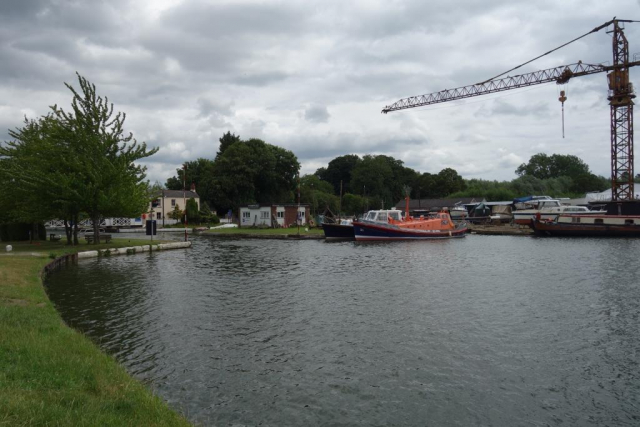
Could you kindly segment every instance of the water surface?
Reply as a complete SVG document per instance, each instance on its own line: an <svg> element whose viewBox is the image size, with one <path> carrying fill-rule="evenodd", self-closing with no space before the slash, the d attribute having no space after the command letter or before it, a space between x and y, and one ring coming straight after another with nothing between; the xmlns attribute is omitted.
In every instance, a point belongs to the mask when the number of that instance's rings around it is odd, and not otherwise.
<svg viewBox="0 0 640 427"><path fill-rule="evenodd" d="M497 425L640 425L640 336L638 332L640 309L639 239L562 239L471 235L464 239L428 242L369 243L195 238L193 249L90 260L52 275L47 281L48 292L67 323L85 333L193 421L208 425L382 425Z"/></svg>

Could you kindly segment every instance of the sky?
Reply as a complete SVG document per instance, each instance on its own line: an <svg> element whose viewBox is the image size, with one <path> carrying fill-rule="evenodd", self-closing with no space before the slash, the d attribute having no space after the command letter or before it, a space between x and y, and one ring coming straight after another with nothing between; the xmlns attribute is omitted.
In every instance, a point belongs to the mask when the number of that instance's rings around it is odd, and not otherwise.
<svg viewBox="0 0 640 427"><path fill-rule="evenodd" d="M150 147L159 147L159 152L143 161L149 181L164 183L186 161L215 157L222 134L229 131L244 139L257 138L292 151L300 161L302 174L312 173L339 155L385 154L420 172L436 173L451 167L466 179L477 178L502 181L516 178L515 169L536 153L576 155L588 164L594 174L610 176L610 117L605 73L576 78L561 87L553 83L381 115L382 108L402 98L482 82L586 33L613 18L640 20L640 0L439 1L332 1L266 1L112 0L108 1L8 0L0 1L0 141L9 141L8 130L21 126L25 117L34 118L46 114L54 103L69 110L72 95L63 83L78 87L76 72L96 85L98 94L109 98L117 111L126 112L125 129ZM579 62L612 64L611 35L601 30L510 74L514 75ZM640 23L625 24L631 56L640 58ZM560 90L566 90L564 139L562 133ZM631 81L640 86L640 69L631 69Z"/></svg>

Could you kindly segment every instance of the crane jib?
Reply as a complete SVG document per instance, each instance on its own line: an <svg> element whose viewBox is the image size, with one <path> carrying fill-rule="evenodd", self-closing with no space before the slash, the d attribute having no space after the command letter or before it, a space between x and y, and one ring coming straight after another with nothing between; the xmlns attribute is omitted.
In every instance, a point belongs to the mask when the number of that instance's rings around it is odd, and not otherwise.
<svg viewBox="0 0 640 427"><path fill-rule="evenodd" d="M553 68L515 76L510 76L500 79L492 80L482 83L444 90L434 93L404 98L383 109L383 113L424 106L477 96L545 83L554 82L562 85L574 77L589 75L621 68L623 66L606 66L599 64L587 64L579 62L574 64L561 66ZM640 61L626 63L625 68L640 65Z"/></svg>

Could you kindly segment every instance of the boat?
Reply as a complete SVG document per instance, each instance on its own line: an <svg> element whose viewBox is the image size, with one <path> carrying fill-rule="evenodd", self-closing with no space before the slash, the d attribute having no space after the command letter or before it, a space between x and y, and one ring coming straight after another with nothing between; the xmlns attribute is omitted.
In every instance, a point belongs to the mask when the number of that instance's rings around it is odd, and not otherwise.
<svg viewBox="0 0 640 427"><path fill-rule="evenodd" d="M355 237L356 241L395 240L421 240L444 239L464 237L467 231L466 223L454 223L448 212L443 211L427 216L422 215L416 218L409 216L408 197L404 218L398 209L387 211L383 210L375 211L369 211L363 219L353 223Z"/></svg>
<svg viewBox="0 0 640 427"><path fill-rule="evenodd" d="M542 236L580 236L627 237L640 236L640 216L634 215L609 215L600 213L593 215L560 215L554 220L545 220L541 218L534 219L531 224L535 234Z"/></svg>
<svg viewBox="0 0 640 427"><path fill-rule="evenodd" d="M564 205L558 200L554 199L542 199L529 202L529 208L513 211L512 214L514 223L521 225L530 225L539 212L542 220L554 220L560 215L595 215L601 212L589 210L587 207L582 206Z"/></svg>
<svg viewBox="0 0 640 427"><path fill-rule="evenodd" d="M452 220L457 221L462 221L466 219L469 215L467 209L463 206L457 205L449 209L449 213L451 217Z"/></svg>
<svg viewBox="0 0 640 427"><path fill-rule="evenodd" d="M343 219L338 222L334 223L328 223L324 222L321 224L325 235L325 239L336 240L354 240L354 232L352 220Z"/></svg>

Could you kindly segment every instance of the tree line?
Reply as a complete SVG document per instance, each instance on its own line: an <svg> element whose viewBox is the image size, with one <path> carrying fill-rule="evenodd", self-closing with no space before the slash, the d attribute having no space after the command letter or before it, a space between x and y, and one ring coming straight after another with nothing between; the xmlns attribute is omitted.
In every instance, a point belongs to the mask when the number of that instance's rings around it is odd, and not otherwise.
<svg viewBox="0 0 640 427"><path fill-rule="evenodd" d="M314 174L304 176L301 180L302 201L321 211L328 207L334 212L341 211L346 214L357 214L371 208L390 207L403 199L407 188L412 199L470 197L483 198L489 201L504 201L527 195L552 195L556 197L582 197L586 191L601 191L610 187L610 180L593 174L585 163L576 156L554 154L550 156L542 153L532 156L529 162L520 165L515 172L518 178L503 182L475 179L464 180L453 168L445 168L437 173L420 173L403 165L402 161L383 155L366 155L362 157L352 154L337 157L330 161L327 167L320 168Z"/></svg>
<svg viewBox="0 0 640 427"><path fill-rule="evenodd" d="M99 243L99 225L102 218L113 216L134 217L147 210L149 200L148 183L145 179L145 168L134 163L157 152L157 148L148 149L144 142L139 144L130 133L125 133L124 126L126 115L121 112L114 112L114 105L105 98L97 95L95 86L77 73L79 89L65 83L72 94L71 108L67 111L57 105L51 106L48 115L33 119L25 118L23 126L9 131L12 140L0 146L0 207L0 224L32 224L31 236L37 239L40 228L36 224L55 218L63 219L68 244L78 244L78 223L87 217L93 221L94 243Z"/></svg>

